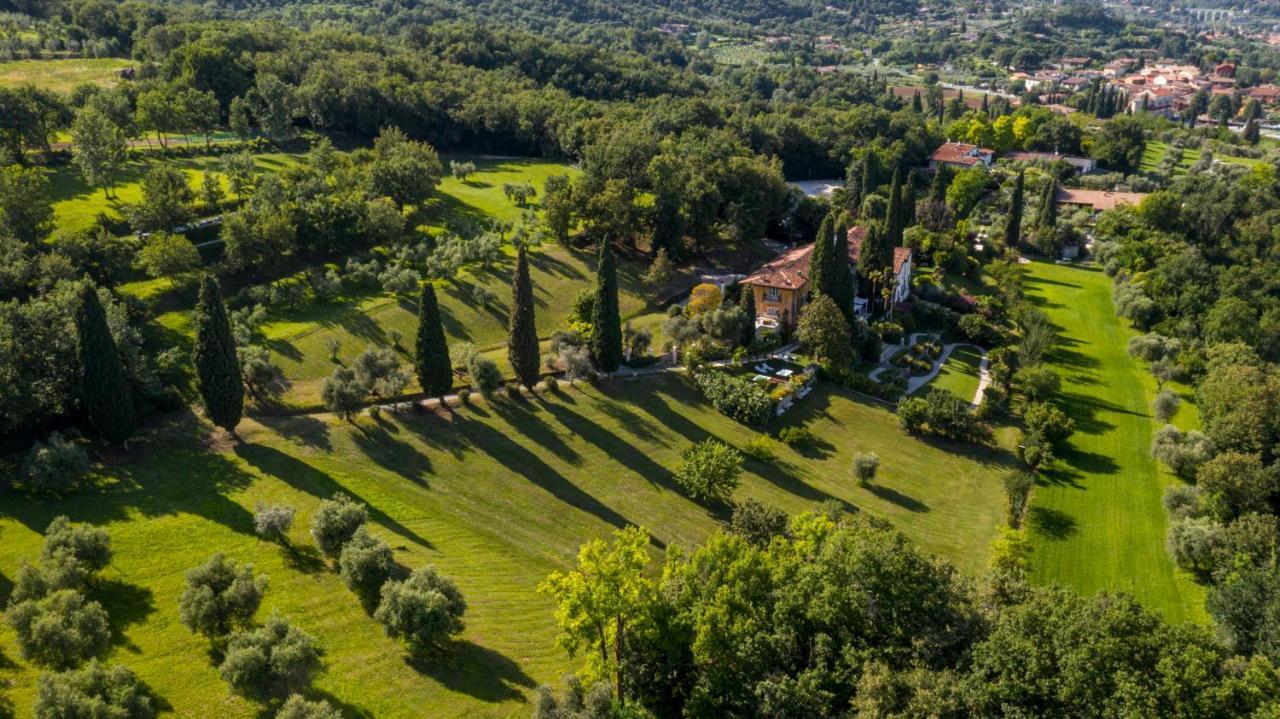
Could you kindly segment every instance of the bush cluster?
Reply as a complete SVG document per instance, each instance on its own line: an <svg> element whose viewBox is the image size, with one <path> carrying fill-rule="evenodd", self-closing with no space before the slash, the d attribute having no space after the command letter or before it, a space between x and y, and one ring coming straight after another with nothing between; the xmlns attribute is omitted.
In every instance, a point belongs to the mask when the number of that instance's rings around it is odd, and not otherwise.
<svg viewBox="0 0 1280 719"><path fill-rule="evenodd" d="M699 391L718 411L744 424L757 425L766 423L774 412L774 404L770 399L766 391L746 378L732 376L726 373L714 370L705 370L692 374L694 383Z"/></svg>

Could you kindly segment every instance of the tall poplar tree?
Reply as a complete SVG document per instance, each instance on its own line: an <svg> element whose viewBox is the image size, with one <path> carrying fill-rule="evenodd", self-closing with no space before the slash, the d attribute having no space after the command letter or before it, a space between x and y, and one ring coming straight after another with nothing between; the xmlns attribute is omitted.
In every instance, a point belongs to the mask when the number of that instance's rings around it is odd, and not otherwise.
<svg viewBox="0 0 1280 719"><path fill-rule="evenodd" d="M208 273L202 277L195 311L196 338L193 358L197 373L198 386L208 418L215 424L233 434L243 412L244 388L233 334L216 278Z"/></svg>
<svg viewBox="0 0 1280 719"><path fill-rule="evenodd" d="M531 390L538 380L539 356L539 346L535 322L533 289L530 278L526 248L522 244L518 250L516 269L513 278L512 291L513 297L508 346L508 358L518 381Z"/></svg>
<svg viewBox="0 0 1280 719"><path fill-rule="evenodd" d="M606 239L602 240L598 263L594 304L592 310L591 352L598 368L604 372L616 371L623 358L616 263L610 240Z"/></svg>
<svg viewBox="0 0 1280 719"><path fill-rule="evenodd" d="M130 379L125 370L109 328L106 315L93 284L87 281L83 285L76 320L78 339L78 353L81 369L81 402L89 422L96 431L111 443L117 443L128 439L134 431L136 420Z"/></svg>
<svg viewBox="0 0 1280 719"><path fill-rule="evenodd" d="M1005 229L1005 248L1014 248L1018 246L1021 235L1020 231L1023 214L1024 198L1024 174L1021 170L1016 177Z"/></svg>
<svg viewBox="0 0 1280 719"><path fill-rule="evenodd" d="M423 285L419 301L419 312L415 354L415 369L421 387L428 396L443 397L452 387L453 377L446 337L443 331L436 294L432 283L428 282Z"/></svg>

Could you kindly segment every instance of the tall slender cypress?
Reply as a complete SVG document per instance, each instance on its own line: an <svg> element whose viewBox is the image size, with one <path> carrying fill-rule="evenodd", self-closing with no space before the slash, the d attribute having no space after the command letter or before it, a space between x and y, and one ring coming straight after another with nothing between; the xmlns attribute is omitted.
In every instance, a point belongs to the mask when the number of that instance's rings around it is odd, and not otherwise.
<svg viewBox="0 0 1280 719"><path fill-rule="evenodd" d="M610 241L606 237L601 243L597 271L595 297L592 314L591 352L598 368L604 372L614 372L621 363L623 358L616 262Z"/></svg>
<svg viewBox="0 0 1280 719"><path fill-rule="evenodd" d="M902 224L904 228L914 225L916 221L916 190L915 183L909 174L908 180L904 185L902 189Z"/></svg>
<svg viewBox="0 0 1280 719"><path fill-rule="evenodd" d="M436 294L432 283L428 282L423 285L419 301L418 327L416 345L415 367L418 379L423 391L429 396L442 397L452 388L453 377L446 337L443 330Z"/></svg>
<svg viewBox="0 0 1280 719"><path fill-rule="evenodd" d="M1040 228L1051 228L1056 226L1057 217L1056 196L1057 184L1056 180L1050 178L1041 205L1038 224Z"/></svg>
<svg viewBox="0 0 1280 719"><path fill-rule="evenodd" d="M739 296L738 305L744 315L741 345L745 347L749 346L754 342L755 336L757 313L754 286L746 284L739 284Z"/></svg>
<svg viewBox="0 0 1280 719"><path fill-rule="evenodd" d="M860 195L860 202L865 202L866 198L873 194L879 186L880 182L880 172L878 156L874 150L868 149L864 155L862 169L862 183Z"/></svg>
<svg viewBox="0 0 1280 719"><path fill-rule="evenodd" d="M134 431L136 420L130 379L122 363L95 286L86 280L83 285L76 320L79 359L81 367L81 403L90 424L99 434L112 443L118 443L128 439Z"/></svg>
<svg viewBox="0 0 1280 719"><path fill-rule="evenodd" d="M202 276L195 312L196 334L194 356L199 390L209 419L216 425L232 433L242 416L244 391L235 342L217 280L209 273Z"/></svg>
<svg viewBox="0 0 1280 719"><path fill-rule="evenodd" d="M848 228L842 225L838 230L835 237L832 250L832 275L829 288L823 292L829 295L845 316L852 327L855 319L854 304L856 289L849 259Z"/></svg>
<svg viewBox="0 0 1280 719"><path fill-rule="evenodd" d="M1020 241L1020 231L1023 214L1024 196L1024 174L1021 170L1016 177L1009 210L1006 222L1004 239L1006 248L1016 248Z"/></svg>
<svg viewBox="0 0 1280 719"><path fill-rule="evenodd" d="M939 203L945 203L947 187L948 187L948 167L939 165L936 170L929 191L929 201Z"/></svg>
<svg viewBox="0 0 1280 719"><path fill-rule="evenodd" d="M895 169L892 179L888 206L886 214L884 243L891 248L896 247L902 244L903 226L902 194L900 170Z"/></svg>
<svg viewBox="0 0 1280 719"><path fill-rule="evenodd" d="M509 334L508 353L509 360L518 381L531 390L538 380L539 372L539 346L535 322L533 290L529 274L527 254L526 248L522 244L518 250L516 267L512 286L513 300Z"/></svg>
<svg viewBox="0 0 1280 719"><path fill-rule="evenodd" d="M923 109L921 98L919 91L918 90L913 94L912 105L912 111L918 114L922 113Z"/></svg>
<svg viewBox="0 0 1280 719"><path fill-rule="evenodd" d="M834 217L829 213L823 220L815 237L814 244L810 259L810 267L809 276L811 292L827 294L831 278L830 274L832 247L832 241L834 234Z"/></svg>

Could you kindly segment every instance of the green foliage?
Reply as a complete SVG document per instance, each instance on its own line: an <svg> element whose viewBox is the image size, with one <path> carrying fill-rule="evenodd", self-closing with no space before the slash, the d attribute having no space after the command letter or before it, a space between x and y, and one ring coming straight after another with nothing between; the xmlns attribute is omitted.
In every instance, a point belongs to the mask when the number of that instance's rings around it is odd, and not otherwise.
<svg viewBox="0 0 1280 719"><path fill-rule="evenodd" d="M614 372L623 360L622 332L619 305L616 262L610 241L601 241L597 272L596 285L591 316L591 353L597 367L603 372Z"/></svg>
<svg viewBox="0 0 1280 719"><path fill-rule="evenodd" d="M696 500L706 502L726 502L740 482L742 466L742 456L740 452L717 440L708 439L692 445L682 452L680 465L674 473L675 480Z"/></svg>
<svg viewBox="0 0 1280 719"><path fill-rule="evenodd" d="M321 398L327 409L340 415L349 421L362 405L367 389L357 378L354 370L347 367L337 367L331 376L324 379L321 390Z"/></svg>
<svg viewBox="0 0 1280 719"><path fill-rule="evenodd" d="M452 387L453 380L452 369L447 342L443 329L434 286L429 282L424 283L419 301L418 329L416 343L415 368L420 385L427 396L444 397Z"/></svg>
<svg viewBox="0 0 1280 719"><path fill-rule="evenodd" d="M363 524L354 533L341 549L338 560L339 572L345 584L368 605L373 604L384 583L392 577L396 567L391 547L384 541L371 535Z"/></svg>
<svg viewBox="0 0 1280 719"><path fill-rule="evenodd" d="M22 483L33 491L57 495L66 493L74 489L90 468L90 461L87 452L73 441L65 439L57 432L53 432L42 442L38 441L33 444L23 461L19 476Z"/></svg>
<svg viewBox="0 0 1280 719"><path fill-rule="evenodd" d="M245 630L232 635L219 670L222 677L236 693L246 696L284 696L306 687L313 672L320 667L320 650L310 635L291 625L277 614L268 619L265 625L255 630Z"/></svg>
<svg viewBox="0 0 1280 719"><path fill-rule="evenodd" d="M29 599L10 606L6 613L10 625L14 630L22 657L40 666L61 670L73 667L104 651L110 638L110 629L107 613L98 602L87 600L83 594L73 589L63 589L38 599Z"/></svg>
<svg viewBox="0 0 1280 719"><path fill-rule="evenodd" d="M414 570L406 580L386 582L381 589L381 601L374 616L384 627L390 637L404 640L414 655L427 656L439 653L452 636L462 631L464 627L463 617L467 608L466 602L454 582L441 574L433 566L425 566Z"/></svg>
<svg viewBox="0 0 1280 719"><path fill-rule="evenodd" d="M1259 454L1247 454L1235 451L1224 451L1201 464L1196 474L1197 485L1201 491L1202 504L1214 518L1226 522L1244 513L1271 511L1272 501L1280 490L1276 467L1265 467Z"/></svg>
<svg viewBox="0 0 1280 719"><path fill-rule="evenodd" d="M51 188L43 170L33 167L24 167L14 164L0 166L0 223L12 237L26 244L32 244L44 237L52 229L53 212L49 202Z"/></svg>
<svg viewBox="0 0 1280 719"><path fill-rule="evenodd" d="M1184 432L1175 426L1166 424L1155 432L1152 439L1151 450L1152 457L1163 463L1176 474L1185 478L1193 478L1200 466L1212 456L1214 450L1212 441L1205 434L1195 430Z"/></svg>
<svg viewBox="0 0 1280 719"><path fill-rule="evenodd" d="M989 173L985 169L975 167L962 170L956 173L947 188L946 195L946 202L952 209L957 219L967 219L979 202L986 194L990 186L991 180Z"/></svg>
<svg viewBox="0 0 1280 719"><path fill-rule="evenodd" d="M138 263L152 278L167 278L176 286L185 283L191 275L201 268L201 259L195 247L185 236L158 231L149 235L138 256Z"/></svg>
<svg viewBox="0 0 1280 719"><path fill-rule="evenodd" d="M291 506L282 504L270 505L259 503L255 506L254 517L255 533L260 537L268 539L287 542L287 534L293 523L296 510Z"/></svg>
<svg viewBox="0 0 1280 719"><path fill-rule="evenodd" d="M843 312L839 309L831 298L824 295L816 295L801 311L796 336L809 352L829 367L842 368L850 365L853 359L849 324Z"/></svg>
<svg viewBox="0 0 1280 719"><path fill-rule="evenodd" d="M764 423L773 416L774 404L764 389L744 377L737 377L718 370L708 369L691 374L694 385L702 395L720 412L744 424L759 425Z"/></svg>
<svg viewBox="0 0 1280 719"><path fill-rule="evenodd" d="M810 444L816 440L813 432L806 427L799 425L791 425L783 428L779 430L778 435L779 440L790 447L799 447Z"/></svg>
<svg viewBox="0 0 1280 719"><path fill-rule="evenodd" d="M275 719L342 719L342 714L325 700L309 701L299 694L292 694L275 715Z"/></svg>
<svg viewBox="0 0 1280 719"><path fill-rule="evenodd" d="M988 436L990 429L969 413L969 403L947 391L934 388L924 398L908 397L899 402L898 409L899 422L903 429L911 433L924 432L960 441L981 442Z"/></svg>
<svg viewBox="0 0 1280 719"><path fill-rule="evenodd" d="M102 437L113 443L124 441L133 433L136 417L133 402L132 386L107 323L107 317L93 284L87 282L82 285L80 306L76 318L81 374L81 404L90 423Z"/></svg>
<svg viewBox="0 0 1280 719"><path fill-rule="evenodd" d="M70 130L74 163L88 185L96 187L109 187L126 159L127 139L125 132L111 120L109 116L96 106L88 105L78 111Z"/></svg>
<svg viewBox="0 0 1280 719"><path fill-rule="evenodd" d="M1002 475L1002 483L1004 487L1006 498L1006 521L1010 528L1016 529L1020 528L1030 500L1031 493L1035 485L1035 475L1024 471L1012 470Z"/></svg>
<svg viewBox="0 0 1280 719"><path fill-rule="evenodd" d="M1021 229L1024 207L1024 186L1025 180L1023 171L1019 171L1015 181L1005 225L1004 239L1006 248L1015 248L1020 245L1021 235Z"/></svg>
<svg viewBox="0 0 1280 719"><path fill-rule="evenodd" d="M880 465L880 459L877 454L868 452L855 453L852 466L854 475L863 486L869 485L875 478Z"/></svg>
<svg viewBox="0 0 1280 719"><path fill-rule="evenodd" d="M216 553L206 563L187 571L185 589L179 601L179 616L183 624L190 630L215 640L221 639L237 629L251 626L253 617L261 603L268 581L265 575L253 575L253 565L228 559L221 553Z"/></svg>
<svg viewBox="0 0 1280 719"><path fill-rule="evenodd" d="M411 140L396 127L385 127L374 141L374 160L369 169L370 188L373 195L389 197L399 207L409 204L420 204L429 197L444 173L437 154L429 144Z"/></svg>
<svg viewBox="0 0 1280 719"><path fill-rule="evenodd" d="M142 182L142 201L128 209L129 220L135 231L170 231L188 220L191 216L190 205L194 199L194 194L183 172L174 166L166 164L155 164L145 175Z"/></svg>
<svg viewBox="0 0 1280 719"><path fill-rule="evenodd" d="M765 505L753 499L749 499L735 504L728 527L728 531L743 538L754 546L767 546L774 537L786 537L790 520L786 512L779 508Z"/></svg>
<svg viewBox="0 0 1280 719"><path fill-rule="evenodd" d="M517 252L517 263L513 277L512 294L513 298L509 333L508 354L509 360L517 379L527 388L532 389L538 380L540 355L534 312L533 290L530 279L527 252L522 245Z"/></svg>
<svg viewBox="0 0 1280 719"><path fill-rule="evenodd" d="M243 412L244 388L235 341L217 280L207 273L202 279L195 311L196 338L193 355L197 376L197 383L205 408L206 416L216 425L234 434Z"/></svg>
<svg viewBox="0 0 1280 719"><path fill-rule="evenodd" d="M1061 409L1049 403L1033 402L1026 407L1023 418L1029 432L1034 432L1041 435L1055 445L1059 444L1067 440L1074 433L1075 423Z"/></svg>
<svg viewBox="0 0 1280 719"><path fill-rule="evenodd" d="M65 553L74 559L88 572L102 571L110 562L112 554L109 536L102 528L81 524L72 524L67 516L59 516L54 519L45 530L41 554L41 560L45 562L53 561Z"/></svg>
<svg viewBox="0 0 1280 719"><path fill-rule="evenodd" d="M131 670L123 665L104 665L94 660L82 669L42 674L38 679L34 711L36 719L149 719L155 715L155 709L145 687Z"/></svg>
<svg viewBox="0 0 1280 719"><path fill-rule="evenodd" d="M776 452L773 443L767 434L757 434L750 439L742 450L745 455L761 462L772 462L776 457Z"/></svg>
<svg viewBox="0 0 1280 719"><path fill-rule="evenodd" d="M312 517L310 526L311 536L322 553L336 559L340 554L342 549L360 527L366 523L368 513L365 505L356 502L346 495L338 493L330 499L322 501Z"/></svg>
<svg viewBox="0 0 1280 719"><path fill-rule="evenodd" d="M1058 375L1046 366L1039 365L1021 367L1014 373L1014 381L1031 401L1042 402L1052 397L1060 389L1061 381Z"/></svg>

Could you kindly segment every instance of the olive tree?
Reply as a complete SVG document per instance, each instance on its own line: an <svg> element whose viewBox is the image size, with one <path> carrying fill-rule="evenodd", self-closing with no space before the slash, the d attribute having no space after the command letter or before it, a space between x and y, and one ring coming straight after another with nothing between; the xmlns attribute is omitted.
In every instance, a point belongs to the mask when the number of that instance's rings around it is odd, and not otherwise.
<svg viewBox="0 0 1280 719"><path fill-rule="evenodd" d="M339 572L344 582L353 591L367 604L372 604L377 597L379 591L385 582L392 577L396 567L391 547L384 541L371 535L366 526L360 526L342 548L339 557Z"/></svg>
<svg viewBox="0 0 1280 719"><path fill-rule="evenodd" d="M374 616L384 627L390 637L404 640L414 654L423 655L438 651L452 635L459 633L464 627L463 616L466 610L466 602L453 581L442 575L434 567L426 566L415 570L404 581L389 581L382 587L380 604Z"/></svg>
<svg viewBox="0 0 1280 719"><path fill-rule="evenodd" d="M38 665L59 670L73 667L105 650L110 637L108 614L99 603L88 599L81 593L73 589L62 589L42 598L19 602L8 609L7 618L16 635L20 652L23 658Z"/></svg>
<svg viewBox="0 0 1280 719"><path fill-rule="evenodd" d="M267 586L267 576L254 574L252 565L228 559L221 553L216 553L204 564L187 571L186 587L179 601L180 620L192 631L213 639L222 638L236 628L248 626L260 605Z"/></svg>
<svg viewBox="0 0 1280 719"><path fill-rule="evenodd" d="M290 624L278 615L274 615L259 629L238 632L231 637L224 659L219 668L222 677L236 693L246 696L279 696L286 695L306 687L312 674L319 666L320 651L314 639L308 634Z"/></svg>
<svg viewBox="0 0 1280 719"><path fill-rule="evenodd" d="M312 516L311 523L311 535L317 546L326 556L335 558L339 556L343 547L367 520L367 507L363 504L357 503L343 493L336 493L331 499L323 501Z"/></svg>

